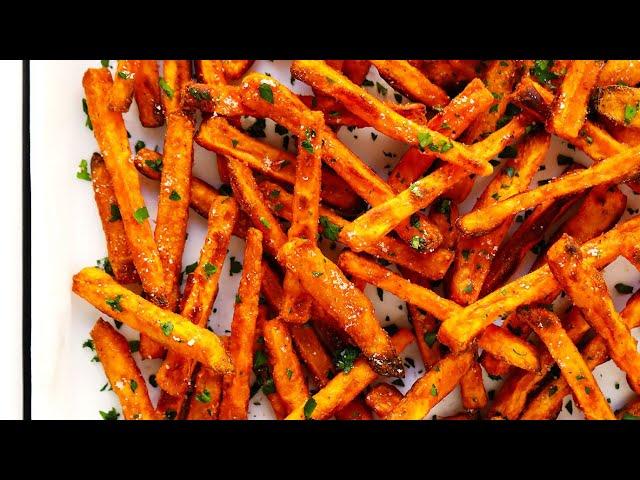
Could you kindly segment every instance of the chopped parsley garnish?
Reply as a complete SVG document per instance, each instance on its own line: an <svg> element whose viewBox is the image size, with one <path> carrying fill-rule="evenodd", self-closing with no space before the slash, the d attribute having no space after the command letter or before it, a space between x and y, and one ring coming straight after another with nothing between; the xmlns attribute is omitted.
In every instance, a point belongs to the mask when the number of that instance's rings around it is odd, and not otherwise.
<svg viewBox="0 0 640 480"><path fill-rule="evenodd" d="M165 336L169 336L172 331L173 331L174 327L173 323L169 321L168 321L161 324L161 329L162 331Z"/></svg>
<svg viewBox="0 0 640 480"><path fill-rule="evenodd" d="M93 351L95 350L94 344L92 339L87 339L82 345L83 348L88 348Z"/></svg>
<svg viewBox="0 0 640 480"><path fill-rule="evenodd" d="M618 293L623 294L631 294L633 291L633 287L629 285L622 283L616 283L614 287Z"/></svg>
<svg viewBox="0 0 640 480"><path fill-rule="evenodd" d="M315 399L311 398L309 398L306 402L303 408L303 410L304 416L306 420L310 420L313 413L317 405L317 403Z"/></svg>
<svg viewBox="0 0 640 480"><path fill-rule="evenodd" d="M271 104L275 103L274 102L273 97L273 93L270 85L266 83L260 83L259 88L259 93L261 98Z"/></svg>
<svg viewBox="0 0 640 480"><path fill-rule="evenodd" d="M203 267L204 272L207 278L210 278L213 274L217 272L217 267L211 263L207 262Z"/></svg>
<svg viewBox="0 0 640 480"><path fill-rule="evenodd" d="M211 395L209 391L205 388L202 392L196 395L196 400L202 403L209 403L211 400Z"/></svg>
<svg viewBox="0 0 640 480"><path fill-rule="evenodd" d="M101 411L99 411L100 414L103 420L105 420L114 421L118 419L120 415L121 414L114 409L116 408L113 408L107 412Z"/></svg>
<svg viewBox="0 0 640 480"><path fill-rule="evenodd" d="M434 383L432 385L430 391L431 395L435 397L438 395L438 390Z"/></svg>
<svg viewBox="0 0 640 480"><path fill-rule="evenodd" d="M114 274L110 261L108 257L103 257L105 258L99 259L97 261L97 266L103 270L108 274L112 276L114 275Z"/></svg>
<svg viewBox="0 0 640 480"><path fill-rule="evenodd" d="M143 148L146 146L145 142L141 140L139 140L135 143L134 148L136 153L137 153Z"/></svg>
<svg viewBox="0 0 640 480"><path fill-rule="evenodd" d="M410 247L418 251L423 251L426 245L426 240L418 235L414 235L411 239L409 243Z"/></svg>
<svg viewBox="0 0 640 480"><path fill-rule="evenodd" d="M208 101L212 100L212 96L209 92L205 90L201 90L192 86L188 88L188 92L195 100L200 101Z"/></svg>
<svg viewBox="0 0 640 480"><path fill-rule="evenodd" d="M353 367L355 361L358 357L360 353L360 349L356 347L351 345L347 345L346 347L338 351L336 355L336 359L335 364L337 369L344 372L344 373L348 373Z"/></svg>
<svg viewBox="0 0 640 480"><path fill-rule="evenodd" d="M170 195L169 198L169 199L173 201L177 201L181 200L181 197L177 191L173 190Z"/></svg>
<svg viewBox="0 0 640 480"><path fill-rule="evenodd" d="M530 69L530 73L537 78L540 83L544 84L548 84L552 80L558 78L557 74L551 71L554 63L553 60L534 60L534 66Z"/></svg>
<svg viewBox="0 0 640 480"><path fill-rule="evenodd" d="M435 331L431 332L425 332L423 337L425 342L429 347L433 347L433 346L437 339L437 333L438 332Z"/></svg>
<svg viewBox="0 0 640 480"><path fill-rule="evenodd" d="M120 302L122 298L122 295L118 294L120 295L116 295L114 298L108 299L106 300L106 304L110 306L111 308L112 309L116 311L121 312L123 311Z"/></svg>
<svg viewBox="0 0 640 480"><path fill-rule="evenodd" d="M320 226L322 227L322 235L329 240L335 241L338 240L339 234L343 228L335 224L330 221L328 217L324 216L320 216L319 219Z"/></svg>
<svg viewBox="0 0 640 480"><path fill-rule="evenodd" d="M557 154L557 164L560 165L569 165L573 163L574 161L572 157L561 154Z"/></svg>
<svg viewBox="0 0 640 480"><path fill-rule="evenodd" d="M135 353L139 351L140 341L138 340L133 340L128 342L129 346L129 349L131 353Z"/></svg>
<svg viewBox="0 0 640 480"><path fill-rule="evenodd" d="M82 159L79 165L79 170L76 174L77 179L83 179L81 180L91 181L91 177L89 172L88 169L88 164L87 160L83 159Z"/></svg>
<svg viewBox="0 0 640 480"><path fill-rule="evenodd" d="M133 379L131 379L130 382L130 388L134 394L138 387L138 383Z"/></svg>
<svg viewBox="0 0 640 480"><path fill-rule="evenodd" d="M268 220L263 217L260 217L259 220L260 222L265 228L270 229L271 227L271 226Z"/></svg>
<svg viewBox="0 0 640 480"><path fill-rule="evenodd" d="M85 98L83 98L82 101L82 107L83 111L86 115L86 119L85 124L90 130L93 130L93 128L91 120L88 111L88 106Z"/></svg>
<svg viewBox="0 0 640 480"><path fill-rule="evenodd" d="M145 164L150 168L156 171L157 172L161 172L162 170L163 162L162 157L161 157L156 160L145 160Z"/></svg>
<svg viewBox="0 0 640 480"><path fill-rule="evenodd" d="M146 206L145 206L136 210L133 215L135 220L140 224L144 222L145 220L149 218L149 214L147 209Z"/></svg>
<svg viewBox="0 0 640 480"><path fill-rule="evenodd" d="M638 111L638 104L634 105L625 105L624 114L624 123L627 125L631 123L635 117Z"/></svg>
<svg viewBox="0 0 640 480"><path fill-rule="evenodd" d="M161 88L165 93L169 99L173 99L174 92L170 85L167 83L163 77L159 77L159 85Z"/></svg>
<svg viewBox="0 0 640 480"><path fill-rule="evenodd" d="M313 146L309 140L303 140L301 143L302 148L309 153L312 154L314 153L314 149Z"/></svg>
<svg viewBox="0 0 640 480"><path fill-rule="evenodd" d="M229 271L231 277L235 273L240 273L242 270L242 263L236 260L237 259L234 256L230 257L230 269Z"/></svg>
<svg viewBox="0 0 640 480"><path fill-rule="evenodd" d="M388 90L385 86L378 82L376 82L376 88L378 93L386 97Z"/></svg>
<svg viewBox="0 0 640 480"><path fill-rule="evenodd" d="M472 282L468 282L466 286L464 287L463 292L467 294L469 294L473 292L473 286Z"/></svg>

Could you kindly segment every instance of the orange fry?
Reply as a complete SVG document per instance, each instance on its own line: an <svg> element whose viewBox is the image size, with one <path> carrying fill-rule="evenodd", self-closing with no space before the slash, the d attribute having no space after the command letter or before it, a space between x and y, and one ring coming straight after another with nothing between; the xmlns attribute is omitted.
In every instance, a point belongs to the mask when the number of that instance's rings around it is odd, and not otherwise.
<svg viewBox="0 0 640 480"><path fill-rule="evenodd" d="M385 418L401 400L403 396L395 386L385 383L381 383L370 389L365 398L366 404L381 418Z"/></svg>
<svg viewBox="0 0 640 480"><path fill-rule="evenodd" d="M144 127L151 128L159 127L164 124L164 115L161 100L158 65L156 60L138 60L134 81L134 96L139 112L139 118L141 123Z"/></svg>
<svg viewBox="0 0 640 480"><path fill-rule="evenodd" d="M126 112L129 110L133 97L136 71L138 67L138 61L134 60L118 60L112 88L109 97L109 108L116 112Z"/></svg>
<svg viewBox="0 0 640 480"><path fill-rule="evenodd" d="M252 65L254 62L254 60L222 60L223 67L225 76L228 81L232 81L241 78Z"/></svg>

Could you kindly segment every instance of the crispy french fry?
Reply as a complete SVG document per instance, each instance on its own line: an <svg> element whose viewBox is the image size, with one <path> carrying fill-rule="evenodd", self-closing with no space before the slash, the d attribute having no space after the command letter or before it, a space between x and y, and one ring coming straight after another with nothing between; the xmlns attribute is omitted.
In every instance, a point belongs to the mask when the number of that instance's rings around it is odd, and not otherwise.
<svg viewBox="0 0 640 480"><path fill-rule="evenodd" d="M210 331L193 324L185 317L162 309L116 283L108 274L97 268L92 267L83 269L73 277L73 291L104 313L147 335L167 348L187 357L198 361L221 373L230 371L233 367L218 337Z"/></svg>
<svg viewBox="0 0 640 480"><path fill-rule="evenodd" d="M133 98L135 77L138 66L138 61L134 60L118 60L117 67L113 83L109 97L109 108L116 112L128 112Z"/></svg>
<svg viewBox="0 0 640 480"><path fill-rule="evenodd" d="M376 244L367 247L366 252L375 256L397 264L419 273L426 278L436 280L442 278L446 272L453 257L453 254L446 245L430 254L421 253L391 236L381 238ZM292 195L278 185L264 180L259 184L262 194L272 211L277 215L289 221L292 219ZM336 240L349 246L351 239L342 234L342 230L349 222L330 209L320 206L319 212L320 216L320 226L325 237L331 240Z"/></svg>
<svg viewBox="0 0 640 480"><path fill-rule="evenodd" d="M436 85L432 83L416 68L404 60L371 60L371 62L376 68L382 77L394 88L413 100L418 101L430 107L443 107L449 103L449 98L445 91Z"/></svg>
<svg viewBox="0 0 640 480"><path fill-rule="evenodd" d="M220 405L219 418L226 420L246 419L248 407L250 387L250 376L253 363L253 345L255 333L262 273L262 234L258 229L250 228L247 233L247 237L242 275L236 299L229 343L229 353L234 365L234 371L223 376L223 397Z"/></svg>
<svg viewBox="0 0 640 480"><path fill-rule="evenodd" d="M279 249L285 244L287 240L286 236L277 220L267 206L259 190L249 167L241 161L231 156L227 159L231 178L231 184L237 201L241 208L250 218L254 227L260 230L264 236L265 247L273 256L277 256Z"/></svg>
<svg viewBox="0 0 640 480"><path fill-rule="evenodd" d="M287 416L285 420L303 420L308 417L315 420L328 418L351 402L361 392L379 376L365 359L360 358L355 361L353 366L349 372L340 372L312 397L313 402L309 404L315 405L312 411L305 416L305 406L310 400L298 406ZM393 349L400 352L414 341L414 335L407 329L400 329L392 338Z"/></svg>
<svg viewBox="0 0 640 480"><path fill-rule="evenodd" d="M640 147L631 148L598 163L589 168L572 172L554 182L542 186L530 191L521 193L492 205L474 211L460 218L457 223L458 227L467 235L478 235L490 231L498 226L504 220L515 213L535 206L550 199L565 196L598 185L616 183L626 180L638 173L640 166Z"/></svg>
<svg viewBox="0 0 640 480"><path fill-rule="evenodd" d="M310 324L303 325L290 325L289 328L292 339L299 356L315 380L320 386L324 386L333 375L334 366L330 356L328 355Z"/></svg>
<svg viewBox="0 0 640 480"><path fill-rule="evenodd" d="M234 224L239 209L232 197L218 197L211 204L205 241L201 250L198 265L187 281L189 288L185 290L181 312L183 316L202 328L206 327L218 290L218 284ZM182 395L190 383L195 364L174 352L168 352L166 357L157 374L157 381L163 390L174 396Z"/></svg>
<svg viewBox="0 0 640 480"><path fill-rule="evenodd" d="M222 391L222 375L216 374L201 366L196 374L194 378L194 390L191 397L186 418L188 420L216 420L218 415Z"/></svg>
<svg viewBox="0 0 640 480"><path fill-rule="evenodd" d="M481 80L475 79L468 84L462 92L458 95L439 113L432 118L427 125L431 128L449 136L454 139L460 136L475 119L485 114L490 107L493 100L491 93L483 84ZM418 148L412 146L403 156L390 173L388 181L396 193L408 188L412 182L420 178L438 156L435 152L427 151L422 151Z"/></svg>
<svg viewBox="0 0 640 480"><path fill-rule="evenodd" d="M464 373L460 379L460 389L463 407L467 410L478 410L484 408L488 401L488 396L484 386L481 366L474 357L468 370Z"/></svg>
<svg viewBox="0 0 640 480"><path fill-rule="evenodd" d="M353 400L340 410L335 412L334 417L335 415L336 420L354 420L358 421L365 420L373 420L373 417L369 409L365 403L357 398Z"/></svg>
<svg viewBox="0 0 640 480"><path fill-rule="evenodd" d="M290 411L307 400L309 393L300 362L293 348L292 340L286 324L278 319L274 319L265 323L263 332L273 372L273 376L277 391Z"/></svg>
<svg viewBox="0 0 640 480"><path fill-rule="evenodd" d="M401 400L403 396L395 386L385 383L380 383L372 388L366 395L365 400L366 404L382 419L386 417Z"/></svg>
<svg viewBox="0 0 640 480"><path fill-rule="evenodd" d="M240 91L237 87L220 84L213 85L213 84L190 82L183 87L183 91L181 95L181 106L184 111L192 111L197 108L206 113L214 113L228 117L235 117L249 114L246 108L242 105L240 97Z"/></svg>
<svg viewBox="0 0 640 480"><path fill-rule="evenodd" d="M416 381L404 397L387 416L385 420L419 420L424 418L432 408L453 390L463 376L473 363L474 353L469 351L456 354L450 354L445 357L423 376Z"/></svg>
<svg viewBox="0 0 640 480"><path fill-rule="evenodd" d="M640 392L640 355L637 351L637 342L631 335L628 328L615 310L606 285L602 276L591 263L586 260L585 255L574 240L566 234L552 246L547 254L548 264L556 279L571 297L575 305L583 311L585 318L605 341L614 362L627 373L629 384L634 391Z"/></svg>
<svg viewBox="0 0 640 480"><path fill-rule="evenodd" d="M163 60L163 75L161 81L161 99L165 116L181 111L181 96L183 93L183 87L190 81L191 75L191 61L187 60Z"/></svg>
<svg viewBox="0 0 640 480"><path fill-rule="evenodd" d="M441 158L471 172L488 175L492 172L491 166L482 159L476 159L466 147L437 132L415 123L402 117L364 90L350 82L345 76L329 67L322 61L306 60L295 60L292 65L291 70L293 75L303 81L327 95L335 97L354 113L362 118L375 128L386 135L414 146L423 148L428 147L439 152Z"/></svg>
<svg viewBox="0 0 640 480"><path fill-rule="evenodd" d="M605 86L623 83L630 86L634 86L640 83L640 61L636 60L608 60L600 72L597 84L599 86Z"/></svg>
<svg viewBox="0 0 640 480"><path fill-rule="evenodd" d="M161 99L158 65L156 60L138 60L137 66L134 79L134 96L139 112L139 118L141 123L144 127L151 128L159 127L164 124L164 117Z"/></svg>
<svg viewBox="0 0 640 480"><path fill-rule="evenodd" d="M157 414L150 401L145 381L131 354L128 341L107 322L100 318L96 323L91 331L91 335L98 357L113 390L117 395L121 404L125 420L152 420L159 419Z"/></svg>
<svg viewBox="0 0 640 480"><path fill-rule="evenodd" d="M640 129L623 127L624 126L609 125L608 130L611 134L617 141L627 145L631 147L640 146Z"/></svg>
<svg viewBox="0 0 640 480"><path fill-rule="evenodd" d="M480 336L478 346L489 352L509 364L525 370L534 372L540 370L540 363L538 353L535 347L523 339L518 338L519 342L514 345L513 338L506 328L501 328L495 325L489 325L484 335ZM511 340L508 344L503 338L507 337Z"/></svg>
<svg viewBox="0 0 640 480"><path fill-rule="evenodd" d="M408 303L407 308L415 333L420 353L426 368L430 368L441 359L440 346L436 339L438 324L434 316L426 312L415 305Z"/></svg>
<svg viewBox="0 0 640 480"><path fill-rule="evenodd" d="M152 236L148 219L148 213L140 189L139 179L134 167L129 160L131 153L122 114L109 110L107 103L108 96L112 83L111 74L105 69L88 69L83 78L83 85L86 96L89 115L93 126L93 130L111 178L114 190L133 260L145 291L153 301L162 306L166 305L167 301L163 270L158 251Z"/></svg>
<svg viewBox="0 0 640 480"><path fill-rule="evenodd" d="M370 69L371 65L368 60L344 60L342 71L346 77L350 79L353 83L357 85L361 85L366 77Z"/></svg>
<svg viewBox="0 0 640 480"><path fill-rule="evenodd" d="M594 105L595 109L598 113L617 125L640 128L640 116L637 115L638 105L640 105L640 88L635 88L619 85L611 85L606 87L596 89L594 97Z"/></svg>
<svg viewBox="0 0 640 480"><path fill-rule="evenodd" d="M321 157L322 143L320 133L324 127L324 122L320 113L316 113L312 122L307 127L305 140L299 140L298 156L296 163L296 174L292 210L292 222L288 232L288 239L301 238L316 242L318 230L321 176L321 170L322 162ZM283 320L294 323L304 323L308 320L311 303L311 297L305 292L296 276L290 272L286 272L284 282L285 295L280 315Z"/></svg>
<svg viewBox="0 0 640 480"><path fill-rule="evenodd" d="M640 399L636 398L630 402L626 405L616 414L616 418L620 420L640 420Z"/></svg>
<svg viewBox="0 0 640 480"><path fill-rule="evenodd" d="M309 111L292 92L266 75L251 74L244 78L242 93L242 100L247 107L254 111L256 115L271 118L299 137L304 137L305 133L302 126L308 123ZM393 190L388 184L375 174L373 170L342 144L331 130L323 130L324 149L323 161L343 178L359 196L374 205L393 197ZM426 221L420 214L415 227L407 219L398 230L399 235L408 242L419 240L422 250L432 251L438 246L442 239L437 228ZM263 85L270 86L273 103L264 100L259 92Z"/></svg>
<svg viewBox="0 0 640 480"><path fill-rule="evenodd" d="M571 388L574 398L579 406L584 412L587 419L596 420L614 419L613 413L593 376L589 367L562 327L557 316L544 308L532 308L524 307L519 310L519 314L524 317L545 345L560 368L563 376Z"/></svg>
<svg viewBox="0 0 640 480"><path fill-rule="evenodd" d="M255 60L222 60L223 67L225 76L227 81L231 81L236 80L242 77L251 66Z"/></svg>
<svg viewBox="0 0 640 480"><path fill-rule="evenodd" d="M282 258L288 270L297 275L304 289L313 296L318 304L339 322L342 329L349 335L371 363L373 369L382 375L402 376L404 372L401 362L386 333L380 326L375 316L370 300L350 283L338 268L323 255L319 249L308 240L294 239L283 246L279 254Z"/></svg>
<svg viewBox="0 0 640 480"><path fill-rule="evenodd" d="M200 82L208 84L226 84L227 80L225 77L224 62L220 60L196 60L195 63L197 77Z"/></svg>
<svg viewBox="0 0 640 480"><path fill-rule="evenodd" d="M459 311L449 315L443 323L438 333L438 339L455 351L461 351L496 318L503 313L513 311L519 306L538 302L550 295L559 293L560 286L555 280L548 266L544 266L515 280ZM602 235L586 243L581 247L581 251L585 254L587 263L597 268L602 268L615 259L619 254L640 241L640 219L635 217L619 225Z"/></svg>
<svg viewBox="0 0 640 480"><path fill-rule="evenodd" d="M111 178L101 155L95 152L91 159L91 176L95 199L106 240L108 258L114 276L119 283L125 284L138 282L139 278L134 265L125 232L120 211L115 195Z"/></svg>
<svg viewBox="0 0 640 480"><path fill-rule="evenodd" d="M448 284L449 297L460 305L467 305L473 302L479 297L480 291L493 262L494 258L512 223L513 217L508 217L494 230L484 235L477 237L461 237L456 247L456 254ZM515 158L506 163L500 173L490 182L476 202L474 209L482 209L523 191L527 190L533 176L543 162L550 144L550 136L544 132L539 132L523 141L517 148L518 152Z"/></svg>

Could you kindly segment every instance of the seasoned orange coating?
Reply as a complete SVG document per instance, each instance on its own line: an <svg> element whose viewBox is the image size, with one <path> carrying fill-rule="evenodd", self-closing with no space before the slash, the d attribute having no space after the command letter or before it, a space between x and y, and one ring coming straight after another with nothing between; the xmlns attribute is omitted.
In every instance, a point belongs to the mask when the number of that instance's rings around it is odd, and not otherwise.
<svg viewBox="0 0 640 480"><path fill-rule="evenodd" d="M112 88L109 97L109 108L116 112L126 112L129 110L133 97L136 71L138 67L138 61L134 60L118 60Z"/></svg>
<svg viewBox="0 0 640 480"><path fill-rule="evenodd" d="M151 128L159 127L164 124L164 114L161 99L160 79L158 65L156 60L138 60L134 81L134 96L139 112L139 118L141 123L144 127Z"/></svg>

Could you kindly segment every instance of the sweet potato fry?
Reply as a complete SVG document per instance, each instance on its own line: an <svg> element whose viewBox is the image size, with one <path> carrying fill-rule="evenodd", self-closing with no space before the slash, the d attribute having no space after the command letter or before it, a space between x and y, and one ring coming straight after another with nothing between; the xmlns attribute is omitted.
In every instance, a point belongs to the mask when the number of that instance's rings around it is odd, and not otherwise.
<svg viewBox="0 0 640 480"><path fill-rule="evenodd" d="M631 147L640 146L640 129L623 127L624 126L608 125L608 130L615 140L624 144Z"/></svg>
<svg viewBox="0 0 640 480"><path fill-rule="evenodd" d="M461 305L467 305L473 302L479 297L480 291L493 262L494 258L512 223L513 216L507 218L494 230L481 236L469 238L465 237L460 238L456 247L456 254L448 284L449 298ZM517 154L515 158L507 162L501 171L487 186L475 204L474 209L481 209L528 189L532 178L544 160L550 143L550 136L544 132L539 132L523 141L517 148Z"/></svg>
<svg viewBox="0 0 640 480"><path fill-rule="evenodd" d="M183 87L183 91L181 95L181 106L184 111L191 111L198 109L206 113L215 113L227 117L235 117L250 114L241 102L240 95L240 91L237 87L220 84L213 85L213 84L190 82Z"/></svg>
<svg viewBox="0 0 640 480"><path fill-rule="evenodd" d="M413 326L420 353L426 368L430 368L438 362L441 357L440 346L436 339L437 330L439 325L434 316L421 309L414 304L408 303L407 306L409 317Z"/></svg>
<svg viewBox="0 0 640 480"><path fill-rule="evenodd" d="M421 253L391 236L386 236L373 245L367 247L366 252L375 256L400 265L418 273L427 278L435 280L442 278L449 266L453 254L447 247L439 248L431 254ZM272 211L277 215L289 221L292 219L292 195L277 184L265 181L259 184L262 194ZM320 216L320 225L323 235L330 240L336 240L348 246L351 239L342 234L342 229L349 223L330 209L320 206L319 212Z"/></svg>
<svg viewBox="0 0 640 480"><path fill-rule="evenodd" d="M449 98L445 91L436 85L432 83L416 68L404 60L371 60L371 62L376 68L382 77L395 89L413 100L418 101L430 107L443 107L449 103Z"/></svg>
<svg viewBox="0 0 640 480"><path fill-rule="evenodd" d="M255 333L262 273L262 234L259 230L252 228L247 233L247 237L242 275L236 299L229 343L229 353L234 366L234 371L223 376L223 395L220 407L219 418L226 420L246 419L248 407L250 387L249 383L253 361L253 345Z"/></svg>
<svg viewBox="0 0 640 480"><path fill-rule="evenodd" d="M549 121L550 129L563 137L577 137L585 121L590 93L597 81L598 75L603 65L602 61L590 60L575 60L570 62L566 73L554 100Z"/></svg>
<svg viewBox="0 0 640 480"><path fill-rule="evenodd" d="M188 420L217 420L222 391L222 375L216 374L201 366L196 374L194 378L194 390L190 400L187 414L185 418Z"/></svg>
<svg viewBox="0 0 640 480"><path fill-rule="evenodd" d="M550 295L559 293L560 286L555 280L548 266L544 266L531 273L515 280L459 311L449 315L443 323L438 333L438 339L455 351L460 351L466 348L470 342L500 315L506 312L514 311L519 306L538 302ZM616 258L621 252L640 241L640 219L635 217L619 225L602 235L586 243L581 247L581 251L585 254L587 263L597 268L602 268Z"/></svg>
<svg viewBox="0 0 640 480"><path fill-rule="evenodd" d="M369 409L366 404L357 398L356 398L341 409L334 414L336 420L354 420L358 421L367 420L373 420L373 417Z"/></svg>
<svg viewBox="0 0 640 480"><path fill-rule="evenodd" d="M467 410L478 410L485 407L488 401L488 396L484 386L483 380L482 369L474 357L468 370L462 375L459 382L463 408Z"/></svg>
<svg viewBox="0 0 640 480"><path fill-rule="evenodd" d="M324 127L324 122L320 113L314 113L313 120L306 128L306 138L299 141L292 211L292 222L288 232L288 239L303 238L316 243L318 230L321 176L321 170L322 162L321 158L322 142L320 133ZM296 323L305 323L308 319L311 303L311 297L307 295L294 274L286 271L284 281L285 294L280 315L284 321Z"/></svg>
<svg viewBox="0 0 640 480"><path fill-rule="evenodd" d="M153 239L148 219L148 213L140 189L139 179L134 167L129 160L131 153L122 114L109 110L107 103L108 96L112 83L111 74L105 69L88 69L83 78L83 85L87 99L88 111L93 127L94 133L113 183L114 190L133 260L145 291L153 301L162 306L166 305L167 301L163 270L156 244Z"/></svg>
<svg viewBox="0 0 640 480"><path fill-rule="evenodd" d="M635 88L619 85L612 85L607 87L597 89L594 96L594 106L596 111L610 121L617 125L640 128L640 116L636 115L640 104L640 88Z"/></svg>
<svg viewBox="0 0 640 480"><path fill-rule="evenodd" d="M238 212L238 208L233 198L220 196L211 203L206 238L200 253L200 257L196 268L187 281L181 312L183 316L202 328L206 327L218 289L218 284L234 224ZM163 390L174 396L178 396L184 393L191 380L191 375L195 367L194 362L188 360L173 352L168 352L166 357L157 374L157 381Z"/></svg>
<svg viewBox="0 0 640 480"><path fill-rule="evenodd" d="M310 324L303 325L290 325L289 328L292 339L299 356L315 380L321 386L325 386L333 374L333 363L330 357L325 350Z"/></svg>
<svg viewBox="0 0 640 480"><path fill-rule="evenodd" d="M576 306L582 310L586 319L606 342L611 357L618 366L627 373L629 384L634 391L640 392L640 354L637 350L637 342L631 335L628 328L615 310L606 285L602 276L591 263L586 260L585 255L577 244L572 238L565 234L558 242L551 247L547 255L549 266L556 279L571 298Z"/></svg>
<svg viewBox="0 0 640 480"><path fill-rule="evenodd" d="M402 376L404 372L401 361L394 350L387 334L380 326L375 316L370 300L350 283L338 268L331 262L309 240L295 239L282 246L280 254L288 270L297 275L303 287L313 297L319 305L338 321L342 329L349 335L371 363L373 369L382 375Z"/></svg>
<svg viewBox="0 0 640 480"><path fill-rule="evenodd" d="M191 75L191 61L187 60L163 60L163 75L160 80L161 90L161 99L165 116L181 111L181 95L183 95L183 87L190 81Z"/></svg>
<svg viewBox="0 0 640 480"><path fill-rule="evenodd" d="M227 81L233 81L241 78L252 65L255 60L222 60L223 67L225 76Z"/></svg>
<svg viewBox="0 0 640 480"><path fill-rule="evenodd" d="M423 376L416 381L404 397L384 419L388 420L421 420L428 414L430 410L454 389L473 362L474 354L471 350L457 354L450 354L445 357Z"/></svg>
<svg viewBox="0 0 640 480"><path fill-rule="evenodd" d="M620 420L640 420L640 399L636 398L630 402L626 405L616 414L616 418Z"/></svg>
<svg viewBox="0 0 640 480"><path fill-rule="evenodd" d="M128 112L133 98L135 77L138 66L138 61L134 60L118 60L117 67L113 83L109 97L109 107L112 111L119 112Z"/></svg>
<svg viewBox="0 0 640 480"><path fill-rule="evenodd" d="M354 113L362 118L375 128L386 135L414 146L423 148L428 147L432 150L439 152L442 159L457 165L471 172L487 175L492 171L491 166L481 159L476 159L466 147L439 133L404 118L386 106L382 102L348 80L345 76L329 67L322 61L306 60L295 60L292 65L291 70L293 75L303 81L327 95L335 97Z"/></svg>
<svg viewBox="0 0 640 480"><path fill-rule="evenodd" d="M563 329L557 316L552 312L540 307L536 308L521 307L518 314L523 316L545 345L560 368L563 376L571 388L574 398L588 419L595 420L614 419L613 413L593 376L589 367Z"/></svg>
<svg viewBox="0 0 640 480"><path fill-rule="evenodd" d="M303 404L299 405L287 416L285 420L303 420L307 418L318 420L329 418L338 410L342 409L379 376L365 359L359 358L354 362L353 366L349 372L340 372L312 397L313 401L309 400ZM391 339L394 349L399 353L407 346L414 341L414 337L409 329L400 329Z"/></svg>
<svg viewBox="0 0 640 480"><path fill-rule="evenodd" d="M233 367L218 337L207 329L196 326L183 316L162 309L119 285L107 274L100 269L92 267L83 269L73 277L73 291L104 313L149 336L169 349L205 364L215 371L223 373L230 371Z"/></svg>
<svg viewBox="0 0 640 480"><path fill-rule="evenodd" d="M307 400L309 393L300 362L293 348L292 340L286 324L278 319L274 319L265 323L263 332L272 368L274 381L278 393L285 403L290 411Z"/></svg>
<svg viewBox="0 0 640 480"><path fill-rule="evenodd" d="M139 60L136 68L134 80L134 96L139 112L139 118L141 123L144 127L151 128L159 127L164 124L164 117L161 99L158 65L156 60Z"/></svg>
<svg viewBox="0 0 640 480"><path fill-rule="evenodd" d="M245 77L242 87L242 100L247 107L256 112L256 115L270 118L289 129L289 131L301 138L306 135L302 126L308 123L309 111L292 92L266 75L251 74ZM325 129L322 134L324 142L324 152L323 161L343 178L355 192L372 205L378 204L393 196L393 191L390 186L373 172L373 170L341 143L330 129ZM433 251L442 240L438 229L419 215L415 227L407 219L398 230L399 235L408 242L419 241L423 251ZM260 89L267 90L263 87L267 85L272 93L272 104L261 97Z"/></svg>
<svg viewBox="0 0 640 480"><path fill-rule="evenodd" d="M134 265L126 236L121 216L110 175L100 154L94 153L91 159L91 177L95 199L106 240L108 258L114 276L119 283L125 284L138 282L139 278Z"/></svg>
<svg viewBox="0 0 640 480"><path fill-rule="evenodd" d="M490 107L493 100L491 93L479 79L470 82L461 93L454 98L443 110L432 118L427 125L431 128L449 136L454 139L460 136L475 119L482 116ZM403 156L390 173L388 181L396 193L408 188L410 184L420 178L438 156L435 152L427 151L422 151L418 148L412 146Z"/></svg>
<svg viewBox="0 0 640 480"><path fill-rule="evenodd" d="M370 69L371 65L368 60L344 60L342 71L346 77L350 79L353 83L357 85L361 85L365 79Z"/></svg>
<svg viewBox="0 0 640 480"><path fill-rule="evenodd" d="M227 80L225 77L224 62L220 60L196 60L195 65L198 81L208 84L226 84Z"/></svg>
<svg viewBox="0 0 640 480"><path fill-rule="evenodd" d="M380 383L372 388L365 397L366 404L383 420L401 400L403 396L395 386L385 383Z"/></svg>
<svg viewBox="0 0 640 480"><path fill-rule="evenodd" d="M107 322L100 318L96 323L91 331L91 335L98 357L113 390L117 395L121 404L125 420L154 420L159 419L157 414L150 401L145 381L131 354L128 341Z"/></svg>
<svg viewBox="0 0 640 480"><path fill-rule="evenodd" d="M626 180L638 173L640 166L640 147L635 147L600 162L586 169L572 172L554 182L542 186L530 191L521 193L492 205L474 211L460 218L457 223L458 227L467 235L478 235L490 231L495 228L503 221L515 213L538 205L544 201L568 195L596 185L616 183Z"/></svg>
<svg viewBox="0 0 640 480"><path fill-rule="evenodd" d="M540 364L536 348L525 340L521 339L514 346L513 337L506 328L501 328L492 324L487 327L484 335L480 336L478 346L484 349L509 364L525 370L534 372L540 370ZM507 335L510 340L509 344L503 340ZM510 347L505 348L508 344Z"/></svg>
<svg viewBox="0 0 640 480"><path fill-rule="evenodd" d="M630 86L634 86L640 83L640 61L636 60L608 60L600 72L597 83L598 86L605 86L623 83Z"/></svg>

